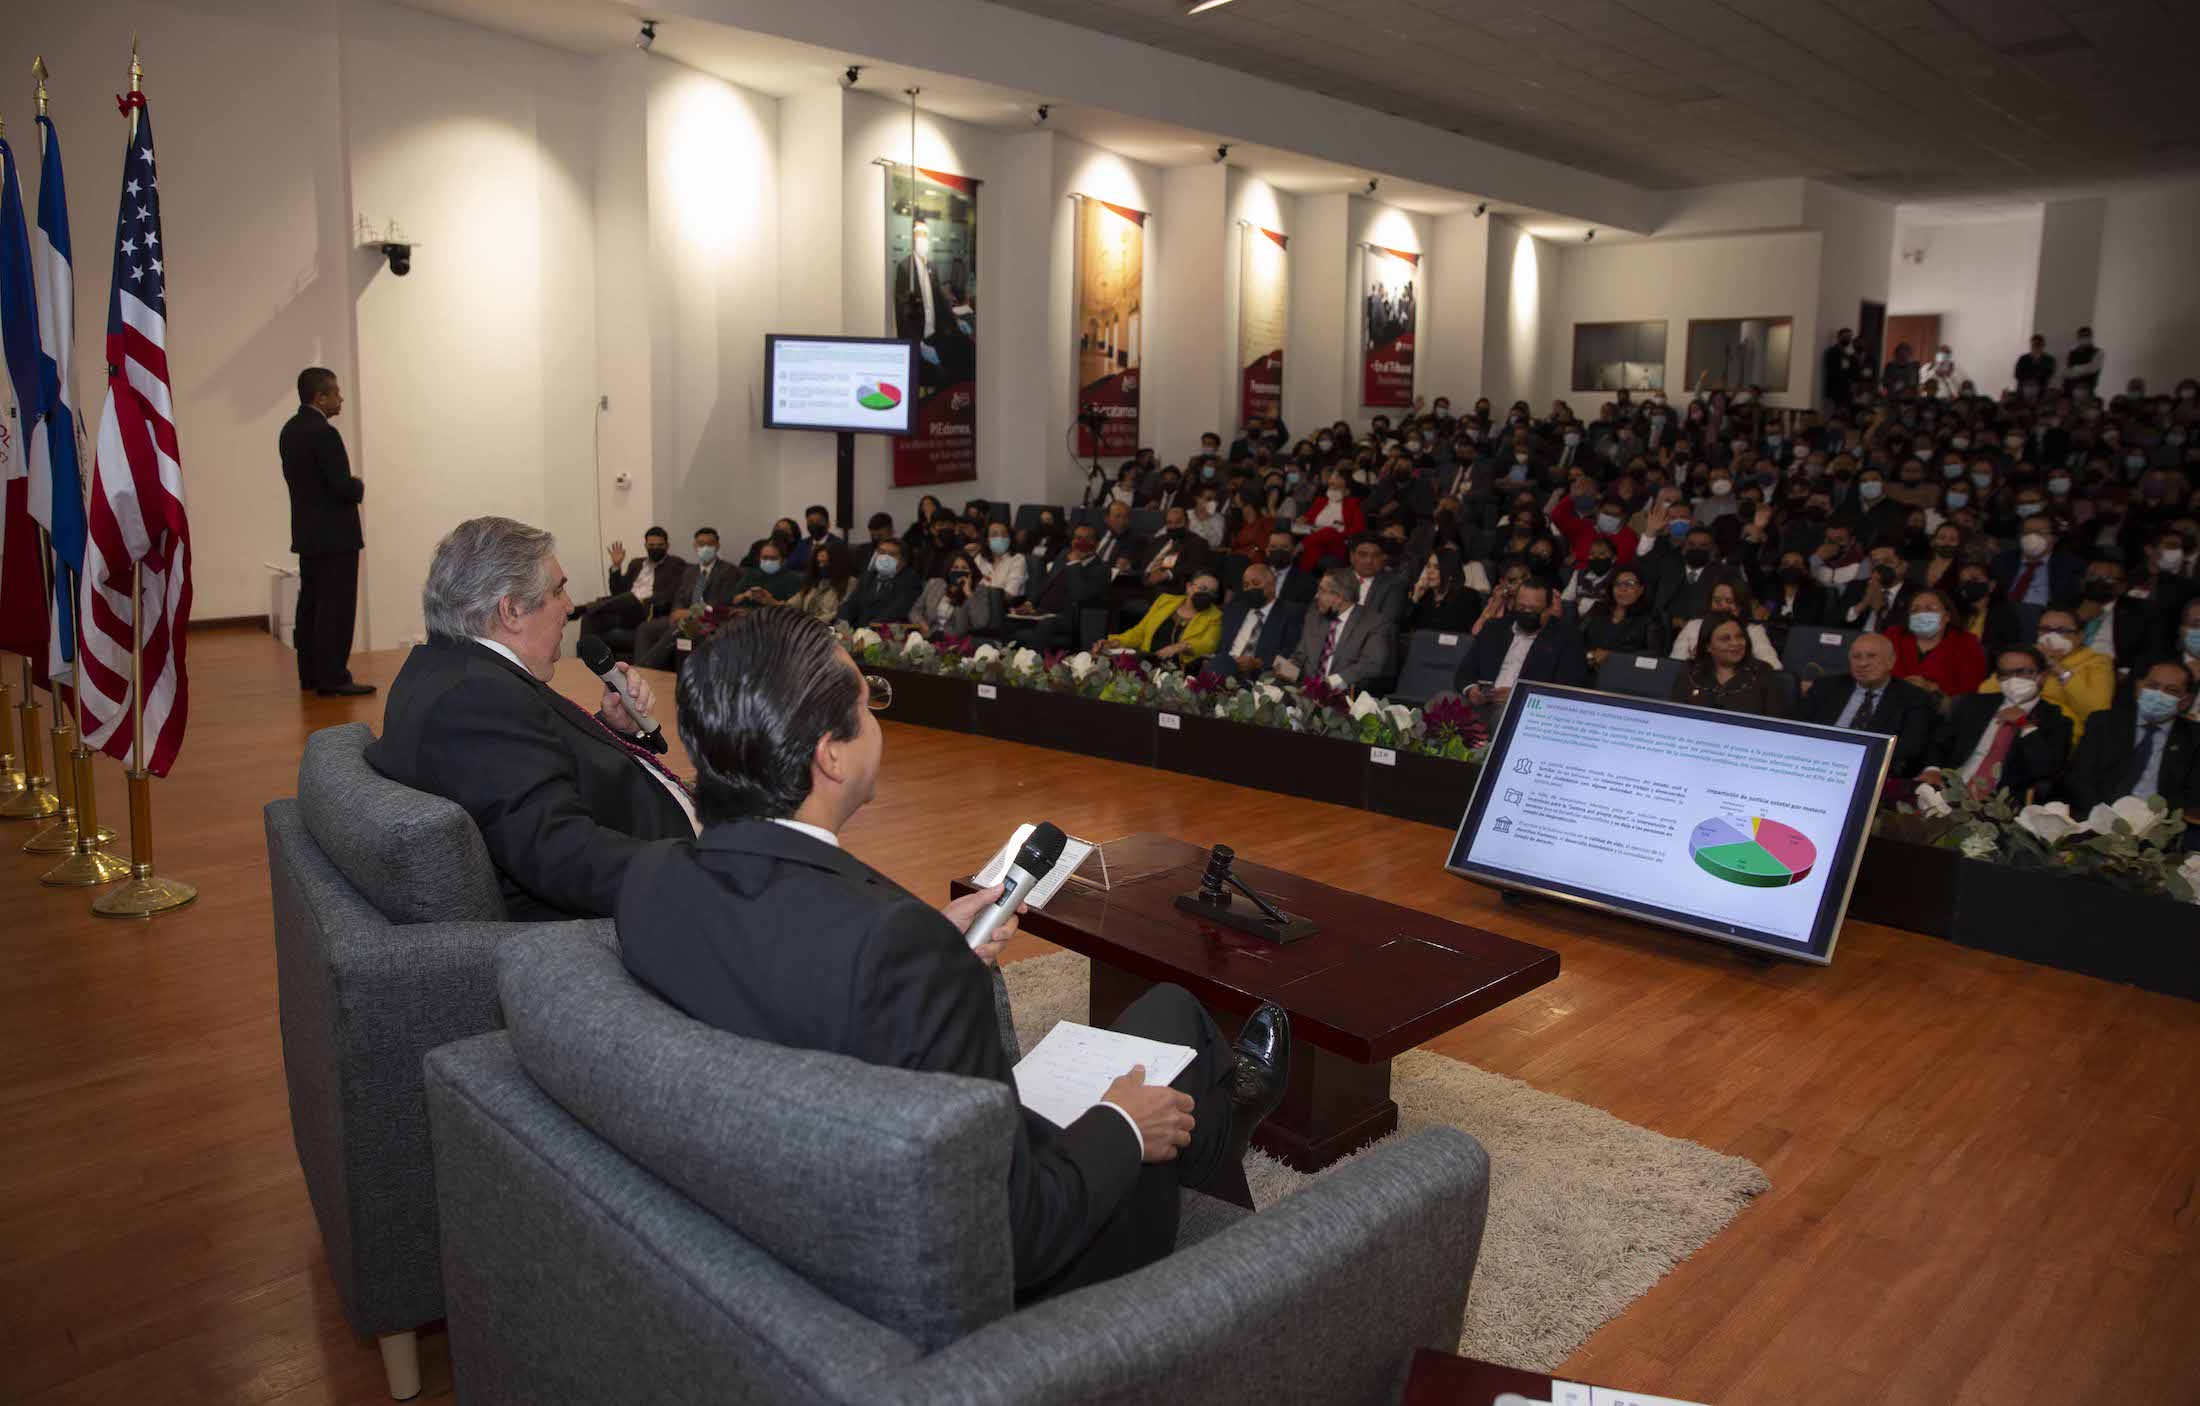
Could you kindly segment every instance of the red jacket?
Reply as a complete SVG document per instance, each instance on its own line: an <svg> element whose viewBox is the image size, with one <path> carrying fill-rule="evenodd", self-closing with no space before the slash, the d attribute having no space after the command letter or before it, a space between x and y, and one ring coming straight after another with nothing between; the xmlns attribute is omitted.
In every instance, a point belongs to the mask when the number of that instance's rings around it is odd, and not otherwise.
<svg viewBox="0 0 2200 1406"><path fill-rule="evenodd" d="M1940 642L1929 653L1921 652L1917 639L1903 626L1894 626L1885 632L1895 651L1894 677L1904 679L1925 678L1953 698L1976 692L1989 671L1980 639L1946 621Z"/></svg>
<svg viewBox="0 0 2200 1406"><path fill-rule="evenodd" d="M1563 534L1570 546L1576 567L1587 565L1594 543L1601 538L1613 546L1616 564L1625 565L1631 562L1636 552L1637 534L1628 530L1624 522L1619 532L1608 534L1600 532L1592 521L1585 520L1575 511L1571 498L1562 496L1550 516L1551 523Z"/></svg>
<svg viewBox="0 0 2200 1406"><path fill-rule="evenodd" d="M1341 504L1343 521L1341 526L1317 528L1304 539L1299 558L1300 569L1315 571L1324 558L1331 555L1348 556L1349 543L1366 531L1365 514L1358 499L1348 495ZM1329 502L1326 494L1312 502L1301 520L1311 525L1324 510Z"/></svg>

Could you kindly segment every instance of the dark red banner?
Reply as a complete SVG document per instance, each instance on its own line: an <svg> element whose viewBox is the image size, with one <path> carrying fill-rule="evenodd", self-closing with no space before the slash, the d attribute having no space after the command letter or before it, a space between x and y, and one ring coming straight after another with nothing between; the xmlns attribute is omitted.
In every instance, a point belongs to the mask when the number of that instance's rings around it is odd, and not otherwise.
<svg viewBox="0 0 2200 1406"><path fill-rule="evenodd" d="M975 382L963 381L942 388L920 400L913 410L911 435L893 439L893 482L896 487L925 486L975 479Z"/></svg>
<svg viewBox="0 0 2200 1406"><path fill-rule="evenodd" d="M1241 424L1249 424L1258 419L1274 418L1280 415L1283 353L1280 349L1263 355L1241 371Z"/></svg>

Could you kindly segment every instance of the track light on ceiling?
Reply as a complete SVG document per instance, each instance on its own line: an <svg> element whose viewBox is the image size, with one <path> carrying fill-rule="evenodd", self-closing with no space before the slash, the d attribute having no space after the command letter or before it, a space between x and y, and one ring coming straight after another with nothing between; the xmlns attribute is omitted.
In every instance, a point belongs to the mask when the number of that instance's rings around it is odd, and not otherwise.
<svg viewBox="0 0 2200 1406"><path fill-rule="evenodd" d="M1370 178L1365 189L1367 195L1372 196L1377 192L1379 185L1379 178Z"/></svg>
<svg viewBox="0 0 2200 1406"><path fill-rule="evenodd" d="M652 19L645 19L641 24L638 36L635 41L635 47L644 52L650 51L656 38L657 22Z"/></svg>
<svg viewBox="0 0 2200 1406"><path fill-rule="evenodd" d="M1591 242L1595 239L1597 231L1593 228L1589 228L1584 237L1584 243Z"/></svg>
<svg viewBox="0 0 2200 1406"><path fill-rule="evenodd" d="M1481 218L1487 213L1488 207L1486 202L1478 203L1473 212L1474 218Z"/></svg>
<svg viewBox="0 0 2200 1406"><path fill-rule="evenodd" d="M860 80L862 69L860 65L850 65L844 72L841 78L841 87L851 90L855 88Z"/></svg>
<svg viewBox="0 0 2200 1406"><path fill-rule="evenodd" d="M1048 121L1050 113L1050 104L1041 104L1036 108L1032 125L1036 127L1044 126Z"/></svg>
<svg viewBox="0 0 2200 1406"><path fill-rule="evenodd" d="M1232 2L1229 0L1193 0L1184 10L1187 17L1194 16Z"/></svg>
<svg viewBox="0 0 2200 1406"><path fill-rule="evenodd" d="M1220 144L1215 150L1214 161L1219 164L1227 161L1230 149L1227 144Z"/></svg>

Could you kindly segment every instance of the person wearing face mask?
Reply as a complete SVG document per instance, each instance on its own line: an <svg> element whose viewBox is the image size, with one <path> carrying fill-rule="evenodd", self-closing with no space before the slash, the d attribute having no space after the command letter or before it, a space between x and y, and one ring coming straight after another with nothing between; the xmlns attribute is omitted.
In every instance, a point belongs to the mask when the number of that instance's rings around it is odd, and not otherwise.
<svg viewBox="0 0 2200 1406"><path fill-rule="evenodd" d="M1015 551L1010 526L1006 518L996 518L987 525L974 558L980 586L1001 592L1006 601L1023 599L1028 575L1028 564L1025 556Z"/></svg>
<svg viewBox="0 0 2200 1406"><path fill-rule="evenodd" d="M2076 614L2083 640L2089 647L2115 661L2121 674L2130 672L2154 651L2155 622L2147 600L2129 601L2124 596L2125 572L2119 553L2105 548L2087 565L2081 583Z"/></svg>
<svg viewBox="0 0 2200 1406"><path fill-rule="evenodd" d="M2063 710L2073 723L2073 739L2082 739L2089 719L2109 706L2116 687L2116 670L2113 660L2087 647L2074 611L2052 607L2041 616L2037 646L2047 664L2040 678L2042 698ZM1998 692L1999 680L1989 677L1980 687L1980 693Z"/></svg>
<svg viewBox="0 0 2200 1406"><path fill-rule="evenodd" d="M1826 623L1835 610L1833 591L1814 580L1805 552L1791 549L1781 553L1767 600L1770 627L1784 638L1786 629L1819 627Z"/></svg>
<svg viewBox="0 0 2200 1406"><path fill-rule="evenodd" d="M644 534L644 555L629 560L622 541L613 541L606 550L610 563L606 581L610 592L580 612L581 634L599 636L621 657L631 656L638 628L648 620L668 614L676 605L687 562L669 553L669 537L664 528L652 525Z"/></svg>
<svg viewBox="0 0 2200 1406"><path fill-rule="evenodd" d="M1706 620L1722 616L1733 617L1743 623L1752 656L1772 670L1782 668L1781 658L1760 618L1766 612L1754 599L1741 572L1723 568L1716 572L1703 615L1684 622L1674 637L1668 656L1680 660L1693 660L1700 656L1699 646Z"/></svg>
<svg viewBox="0 0 2200 1406"><path fill-rule="evenodd" d="M2030 339L2029 351L2016 360L2013 373L2015 382L2022 394L2033 395L2043 393L2052 386L2057 368L2056 358L2047 351L2046 337L2035 333Z"/></svg>
<svg viewBox="0 0 2200 1406"><path fill-rule="evenodd" d="M2064 782L2064 794L2075 814L2084 815L2096 805L2109 804L2125 796L2162 797L2190 823L2200 821L2200 724L2184 718L2192 700L2192 683L2176 660L2162 660L2140 673L2130 695L2096 718L2081 740Z"/></svg>
<svg viewBox="0 0 2200 1406"><path fill-rule="evenodd" d="M1929 691L1949 698L1977 692L1989 671L1980 641L1955 625L1954 611L1949 599L1934 589L1913 592L1899 623L1883 631L1896 649L1895 675Z"/></svg>
<svg viewBox="0 0 2200 1406"><path fill-rule="evenodd" d="M1220 647L1202 661L1201 672L1218 678L1257 677L1265 666L1264 662L1294 653L1306 618L1305 610L1280 600L1276 590L1276 570L1257 560L1245 569L1241 589L1223 613L1219 631Z"/></svg>
<svg viewBox="0 0 2200 1406"><path fill-rule="evenodd" d="M1332 468L1326 477L1324 491L1292 525L1293 532L1303 536L1299 564L1303 569L1316 570L1327 557L1344 555L1346 544L1367 532L1366 516L1359 498L1352 494L1350 477L1342 469Z"/></svg>
<svg viewBox="0 0 2200 1406"><path fill-rule="evenodd" d="M1862 352L1852 329L1842 327L1837 333L1834 343L1823 352L1822 379L1823 394L1829 406L1839 407L1847 405L1851 399L1855 382L1862 363Z"/></svg>
<svg viewBox="0 0 2200 1406"><path fill-rule="evenodd" d="M1654 656L1665 654L1670 630L1651 605L1648 581L1638 565L1614 566L1595 600L1579 611L1580 628L1591 671L1601 668L1612 654Z"/></svg>
<svg viewBox="0 0 2200 1406"><path fill-rule="evenodd" d="M637 632L636 667L670 669L677 663L678 627L691 616L730 606L738 599L752 605L775 604L791 597L800 589L801 576L786 569L778 544L768 542L761 548L757 570L746 573L719 558L719 534L707 526L694 533L695 562L684 575L676 605L667 615L645 622Z"/></svg>
<svg viewBox="0 0 2200 1406"><path fill-rule="evenodd" d="M1523 681L1581 685L1587 680L1587 650L1580 633L1569 625L1560 612L1550 583L1528 576L1513 586L1493 593L1475 627L1475 642L1461 662L1454 686L1482 715L1486 726L1496 720L1516 684Z"/></svg>
<svg viewBox="0 0 2200 1406"><path fill-rule="evenodd" d="M1270 531L1260 557L1275 575L1276 597L1288 606L1301 607L1313 601L1318 585L1316 574L1298 568L1298 548L1295 540L1287 530L1279 527Z"/></svg>
<svg viewBox="0 0 2200 1406"><path fill-rule="evenodd" d="M2073 397L2091 396L2096 393L2105 355L2094 341L2091 327L2079 327L2075 343L2063 360L2062 383L2064 394Z"/></svg>
<svg viewBox="0 0 2200 1406"><path fill-rule="evenodd" d="M1854 485L1854 511L1858 532L1867 540L1877 540L1890 533L1899 534L1909 509L1889 496L1886 491L1885 472L1876 466L1868 466L1858 472Z"/></svg>
<svg viewBox="0 0 2200 1406"><path fill-rule="evenodd" d="M2015 611L2002 598L1987 566L1974 559L1960 565L1949 597L1957 613L1956 625L1980 641L1988 659L1997 657L2001 649L2010 644L2022 642L2023 626Z"/></svg>
<svg viewBox="0 0 2200 1406"><path fill-rule="evenodd" d="M1873 545L1859 572L1843 590L1837 602L1837 618L1844 627L1870 632L1887 633L1899 622L1906 607L1910 585L1897 545L1882 538Z"/></svg>
<svg viewBox="0 0 2200 1406"><path fill-rule="evenodd" d="M1982 799L2004 789L2020 798L2051 787L2061 775L2071 751L2072 725L2066 714L2040 697L2040 679L2047 666L2041 652L2029 646L2013 646L2003 651L1996 661L1999 694L1975 693L1954 699L1936 730L1920 782L1937 787L1960 784Z"/></svg>
<svg viewBox="0 0 2200 1406"><path fill-rule="evenodd" d="M1932 587L1947 592L1954 592L1965 556L1963 529L1953 522L1942 522L1931 531L1927 556L1912 565L1909 574L1913 584Z"/></svg>
<svg viewBox="0 0 2200 1406"><path fill-rule="evenodd" d="M2176 527L2166 527L2152 533L2142 552L2143 569L2131 576L2126 597L2147 600L2155 622L2150 641L2156 652L2166 652L2174 641L2176 627L2186 602L2200 595L2200 583L2188 571L2189 564L2182 534Z"/></svg>
<svg viewBox="0 0 2200 1406"><path fill-rule="evenodd" d="M1151 545L1139 569L1140 578L1148 591L1167 591L1182 595L1184 584L1196 573L1210 569L1212 554L1204 539L1191 532L1187 508L1179 506L1165 512L1163 531Z"/></svg>
<svg viewBox="0 0 2200 1406"><path fill-rule="evenodd" d="M982 583L978 562L962 557L949 566L944 576L925 582L922 592L909 613L908 622L916 632L934 639L1000 635L1005 627L1002 596Z"/></svg>
<svg viewBox="0 0 2200 1406"><path fill-rule="evenodd" d="M1087 523L1074 527L1061 556L1036 572L1029 583L1029 599L1013 607L1006 628L1017 643L1043 651L1068 647L1078 641L1082 610L1103 604L1111 577L1109 565L1098 553L1100 530Z"/></svg>
<svg viewBox="0 0 2200 1406"><path fill-rule="evenodd" d="M1911 779L1924 759L1937 719L1936 698L1893 675L1895 656L1893 644L1879 634L1864 634L1850 643L1848 673L1824 679L1806 692L1798 715L1802 720L1826 726L1882 733L1894 737L1888 773L1891 778Z"/></svg>
<svg viewBox="0 0 2200 1406"><path fill-rule="evenodd" d="M875 628L879 625L904 622L921 594L923 583L919 573L906 568L902 546L897 541L880 544L874 553L870 569L849 595L840 612L840 621L854 628Z"/></svg>
<svg viewBox="0 0 2200 1406"><path fill-rule="evenodd" d="M1999 553L1990 564L1993 576L2028 636L2036 630L2039 615L2052 602L2065 602L2078 598L2085 563L2074 553L2062 551L2052 518L2037 512L2023 517L2017 546Z"/></svg>
<svg viewBox="0 0 2200 1406"><path fill-rule="evenodd" d="M1695 522L1709 525L1721 518L1739 515L1741 511L1735 488L1737 475L1747 471L1748 457L1746 448L1733 456L1726 466L1713 468L1707 477L1705 494L1694 498Z"/></svg>
<svg viewBox="0 0 2200 1406"><path fill-rule="evenodd" d="M1600 544L1620 563L1633 561L1640 536L1627 530L1624 503L1616 494L1602 493L1586 474L1575 473L1566 487L1556 490L1544 508L1552 526L1565 538L1573 565L1585 565Z"/></svg>
<svg viewBox="0 0 2200 1406"><path fill-rule="evenodd" d="M549 685L559 659L570 602L552 534L508 519L489 516L460 523L435 547L422 595L426 640L410 652L390 689L379 738L368 745L364 758L382 776L454 802L473 819L496 871L508 918L518 921L611 916L629 864L655 840L694 839L699 827L689 788L657 759L670 749L661 729L645 733L620 692L606 685L593 715ZM618 665L641 715L656 712L655 693L647 676Z"/></svg>
<svg viewBox="0 0 2200 1406"><path fill-rule="evenodd" d="M853 589L861 571L846 544L829 541L811 554L810 565L802 578L802 588L786 603L828 624L835 620Z"/></svg>
<svg viewBox="0 0 2200 1406"><path fill-rule="evenodd" d="M845 533L831 526L830 512L824 506L812 504L804 510L804 534L787 554L786 559L790 571L801 572L807 568L810 554L818 544L829 537L845 541Z"/></svg>
<svg viewBox="0 0 2200 1406"><path fill-rule="evenodd" d="M2183 665L2195 691L2200 693L2200 596L2186 602L2179 618L2176 636L2169 653Z"/></svg>

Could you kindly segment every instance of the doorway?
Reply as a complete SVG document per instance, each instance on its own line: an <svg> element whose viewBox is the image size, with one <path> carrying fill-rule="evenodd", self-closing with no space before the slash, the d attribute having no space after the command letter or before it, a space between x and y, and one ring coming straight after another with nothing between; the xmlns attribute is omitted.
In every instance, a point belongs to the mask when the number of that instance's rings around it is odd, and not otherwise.
<svg viewBox="0 0 2200 1406"><path fill-rule="evenodd" d="M1856 328L1856 345L1867 360L1869 369L1875 374L1884 363L1885 355L1886 306L1884 302L1862 301Z"/></svg>
<svg viewBox="0 0 2200 1406"><path fill-rule="evenodd" d="M1886 318L1883 345L1882 366L1891 358L1895 346L1907 344L1914 360L1923 361L1940 346L1940 314L1894 316Z"/></svg>

